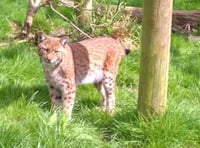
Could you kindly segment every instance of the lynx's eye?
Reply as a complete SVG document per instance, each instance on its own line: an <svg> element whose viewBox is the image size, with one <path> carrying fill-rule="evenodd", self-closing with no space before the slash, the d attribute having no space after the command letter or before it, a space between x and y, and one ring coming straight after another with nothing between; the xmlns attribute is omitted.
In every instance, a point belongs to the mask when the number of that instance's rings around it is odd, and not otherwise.
<svg viewBox="0 0 200 148"><path fill-rule="evenodd" d="M38 52L39 56L42 56L47 53L42 49L41 48Z"/></svg>
<svg viewBox="0 0 200 148"><path fill-rule="evenodd" d="M49 48L47 48L43 49L47 52L50 52Z"/></svg>
<svg viewBox="0 0 200 148"><path fill-rule="evenodd" d="M40 48L38 52L39 55L41 56L48 53L48 49L44 48Z"/></svg>
<svg viewBox="0 0 200 148"><path fill-rule="evenodd" d="M56 50L53 52L57 55L60 55L61 51L57 50Z"/></svg>
<svg viewBox="0 0 200 148"><path fill-rule="evenodd" d="M39 50L38 53L39 56L42 56L43 54L41 50Z"/></svg>
<svg viewBox="0 0 200 148"><path fill-rule="evenodd" d="M51 51L47 48L43 48L41 49L43 53L49 53Z"/></svg>

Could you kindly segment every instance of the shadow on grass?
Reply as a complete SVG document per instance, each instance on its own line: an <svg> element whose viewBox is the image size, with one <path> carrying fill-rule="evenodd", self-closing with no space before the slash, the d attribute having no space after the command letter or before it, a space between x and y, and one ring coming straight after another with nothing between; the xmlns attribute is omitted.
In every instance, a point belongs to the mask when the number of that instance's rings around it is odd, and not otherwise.
<svg viewBox="0 0 200 148"><path fill-rule="evenodd" d="M138 132L136 131L132 132L134 131L131 130L136 129L139 127L138 123L139 118L136 109L133 108L132 110L123 110L119 112L116 112L112 117L108 115L107 116L107 117L97 124L95 124L95 125L98 129L99 127L102 134L102 138L106 141L110 141L120 139L125 139L128 141L132 141L130 140L135 139L134 136L135 136L135 132ZM96 118L96 122L97 121L100 119Z"/></svg>
<svg viewBox="0 0 200 148"><path fill-rule="evenodd" d="M35 47L31 44L25 43L22 43L18 44L12 44L1 49L0 54L0 58L12 59L16 59L14 58L21 56L19 57L27 56L27 55L31 57L33 56L33 52L34 50L36 51Z"/></svg>
<svg viewBox="0 0 200 148"><path fill-rule="evenodd" d="M7 106L13 102L17 101L18 99L25 98L27 101L27 103L32 101L37 103L39 104L43 104L42 108L43 107L46 108L50 108L50 102L48 90L46 86L38 85L37 85L30 87L6 85L0 89L0 108Z"/></svg>
<svg viewBox="0 0 200 148"><path fill-rule="evenodd" d="M127 136L130 141L132 136L130 136L132 133L133 127L139 127L138 122L139 119L137 111L135 107L133 106L118 108L118 106L116 106L116 111L112 116L104 112L99 105L98 100L98 99L92 100L94 101L89 100L85 101L81 99L75 106L75 111L74 109L73 116L74 122L80 122L80 121L88 125L92 126L96 129L99 129L100 132L102 137L105 141L110 142L116 139L120 139L122 135L123 138ZM129 135L126 134L129 133Z"/></svg>

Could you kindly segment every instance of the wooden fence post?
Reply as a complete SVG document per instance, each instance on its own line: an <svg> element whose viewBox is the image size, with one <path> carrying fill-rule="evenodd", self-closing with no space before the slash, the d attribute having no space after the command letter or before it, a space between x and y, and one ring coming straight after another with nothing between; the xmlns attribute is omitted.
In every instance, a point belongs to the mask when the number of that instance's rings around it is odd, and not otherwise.
<svg viewBox="0 0 200 148"><path fill-rule="evenodd" d="M140 72L139 87L138 104L137 108L139 113L146 117L150 117L153 115L163 115L166 109L167 91L168 80L169 58L170 44L171 34L172 12L172 6L173 0L144 0L143 18L142 27L142 38L141 53Z"/></svg>

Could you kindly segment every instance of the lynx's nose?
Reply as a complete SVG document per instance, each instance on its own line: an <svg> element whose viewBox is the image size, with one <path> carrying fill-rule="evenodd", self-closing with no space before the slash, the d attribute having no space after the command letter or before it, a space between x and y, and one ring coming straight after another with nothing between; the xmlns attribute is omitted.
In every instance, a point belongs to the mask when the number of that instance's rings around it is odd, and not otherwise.
<svg viewBox="0 0 200 148"><path fill-rule="evenodd" d="M52 61L53 57L53 55L49 54L48 54L46 58L46 62L50 62L49 63Z"/></svg>

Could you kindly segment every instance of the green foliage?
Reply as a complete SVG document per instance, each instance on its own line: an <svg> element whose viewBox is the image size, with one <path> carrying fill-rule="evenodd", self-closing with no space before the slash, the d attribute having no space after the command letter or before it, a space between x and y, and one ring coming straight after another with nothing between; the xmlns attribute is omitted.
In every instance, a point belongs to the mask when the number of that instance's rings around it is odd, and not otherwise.
<svg viewBox="0 0 200 148"><path fill-rule="evenodd" d="M194 9L199 10L200 6L199 0L175 0L173 1L174 9L179 10L196 10Z"/></svg>
<svg viewBox="0 0 200 148"><path fill-rule="evenodd" d="M111 2L115 4L120 4L118 3L123 2L127 5L130 6L138 7L142 7L143 3L143 0L111 0Z"/></svg>
<svg viewBox="0 0 200 148"><path fill-rule="evenodd" d="M200 7L200 5L199 0L174 0L173 3L173 8L177 10L194 10L194 9L198 10ZM119 3L117 2L125 2L127 5L137 7L142 7L143 5L143 0L123 0L125 1L119 0L111 0L112 3L117 4Z"/></svg>
<svg viewBox="0 0 200 148"><path fill-rule="evenodd" d="M8 38L12 34L11 29L9 25L9 21L13 21L14 22L18 25L21 26L25 17L26 11L26 2L25 4L23 0L15 0L17 1L9 0L3 0L1 1L0 10L2 10L2 11L0 15L0 21L1 19L0 28L1 28L0 35L0 41ZM17 8L17 10L13 11L13 8Z"/></svg>
<svg viewBox="0 0 200 148"><path fill-rule="evenodd" d="M133 26L130 32L135 43L137 43L137 49L124 58L121 62L117 79L116 94L116 112L112 117L100 110L100 96L92 85L78 86L76 101L73 113L73 121L67 122L66 118L61 112L56 115L51 111L51 105L47 88L44 79L42 70L37 53L35 45L24 43L17 43L11 41L12 32L7 20L14 21L20 26L22 26L26 11L27 4L22 0L2 0L0 7L3 10L0 15L1 22L0 26L0 125L0 147L53 147L86 147L88 148L99 147L167 147L171 148L178 147L200 147L200 137L199 133L200 129L200 72L199 70L200 42L190 42L181 36L176 34L172 35L169 78L168 101L168 108L166 114L163 118L158 118L150 122L146 122L137 115L136 109L138 89L140 51L139 47L141 26L137 25L133 22L129 22ZM48 33L57 28L63 27L70 32L74 33L71 26L62 20L47 8L39 10L34 21L33 31L39 29ZM110 25L102 27L97 26L94 30L86 28L91 35L106 35L111 33L112 29ZM96 13L94 20L97 24L106 24L115 13L109 11L108 14L102 17ZM66 11L62 8L57 8L63 13L68 16L76 23L76 18L74 14L71 10ZM112 23L125 19L117 14ZM1 41L6 42L4 41L11 40L10 44L2 46ZM175 0L175 7L179 6L181 1ZM133 1L139 5L140 1ZM76 40L76 37L71 40Z"/></svg>

